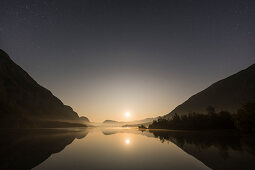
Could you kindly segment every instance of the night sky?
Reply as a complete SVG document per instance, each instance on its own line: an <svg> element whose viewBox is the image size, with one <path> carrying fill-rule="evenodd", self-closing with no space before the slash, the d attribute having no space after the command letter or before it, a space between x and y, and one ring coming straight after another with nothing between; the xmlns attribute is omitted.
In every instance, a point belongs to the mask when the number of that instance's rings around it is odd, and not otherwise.
<svg viewBox="0 0 255 170"><path fill-rule="evenodd" d="M169 112L192 95L202 90L218 80L244 69L255 62L255 0L171 0L167 1L153 0L43 0L0 0L0 48L6 51L16 63L24 69L40 84L49 89L66 104L71 106L81 115L85 115L93 121L102 121L106 119L126 120L123 115L127 110L131 113L130 120L159 116Z"/></svg>

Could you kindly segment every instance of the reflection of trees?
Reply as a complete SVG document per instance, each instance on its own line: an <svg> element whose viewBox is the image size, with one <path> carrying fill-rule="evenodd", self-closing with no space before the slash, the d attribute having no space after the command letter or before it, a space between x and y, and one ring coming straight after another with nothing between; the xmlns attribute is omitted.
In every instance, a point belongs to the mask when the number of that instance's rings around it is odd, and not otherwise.
<svg viewBox="0 0 255 170"><path fill-rule="evenodd" d="M221 132L217 131L175 131L153 130L149 131L154 134L155 137L160 139L162 142L169 141L175 144L186 152L192 155L204 163L211 168L216 169L238 169L242 166L246 166L247 169L251 169L252 165L255 160L255 137L252 135L247 136L243 136L239 134L234 131L225 131ZM253 156L253 161L248 160L244 157L239 160L247 163L245 165L241 165L235 162L237 158L234 159L232 153L229 151L232 150L237 151L237 153L241 154L241 152L247 152L252 155L249 159ZM232 164L225 164L224 160L228 160Z"/></svg>
<svg viewBox="0 0 255 170"><path fill-rule="evenodd" d="M173 131L151 131L154 135L162 141L170 141L174 143L178 146L182 148L186 145L188 144L190 145L194 145L200 150L206 149L212 146L218 149L218 150L221 154L223 156L226 158L228 154L227 152L229 148L233 149L234 150L242 151L242 149L239 135L229 135L228 133L224 134L214 134L219 132L187 132L181 131L183 132Z"/></svg>
<svg viewBox="0 0 255 170"><path fill-rule="evenodd" d="M61 151L68 145L72 143L75 138L79 138L80 139L86 136L88 132L86 130L80 131L69 131L37 130L32 131L14 132L9 133L5 132L1 132L0 149L0 156L1 160L0 169L31 169L47 159L51 155L54 153L57 153Z"/></svg>

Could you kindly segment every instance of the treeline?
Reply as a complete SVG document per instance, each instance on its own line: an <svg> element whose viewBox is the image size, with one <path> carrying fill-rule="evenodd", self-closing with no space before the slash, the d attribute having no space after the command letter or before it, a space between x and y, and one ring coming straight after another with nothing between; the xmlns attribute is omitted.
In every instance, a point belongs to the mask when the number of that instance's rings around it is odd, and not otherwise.
<svg viewBox="0 0 255 170"><path fill-rule="evenodd" d="M217 113L213 107L208 107L207 110L207 114L191 113L187 115L185 115L179 116L176 112L171 119L168 119L160 118L156 121L152 121L154 122L147 128L152 129L162 129L185 130L205 130L228 129L234 129L249 132L255 132L255 103L251 103L244 105L241 109L240 108L236 114L232 114L226 111L222 111Z"/></svg>

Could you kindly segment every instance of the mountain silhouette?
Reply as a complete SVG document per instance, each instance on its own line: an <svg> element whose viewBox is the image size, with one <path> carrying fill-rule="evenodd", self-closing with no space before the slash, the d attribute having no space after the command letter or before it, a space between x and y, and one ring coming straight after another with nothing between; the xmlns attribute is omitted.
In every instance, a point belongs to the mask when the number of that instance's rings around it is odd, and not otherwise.
<svg viewBox="0 0 255 170"><path fill-rule="evenodd" d="M7 53L0 49L0 117L1 115L0 124L0 128L9 128L32 127L53 127L56 125L57 127L66 126L85 126L82 124L76 124L78 123L82 123L77 113L69 106L65 105L47 89L41 86L34 80L29 75L29 74L11 60Z"/></svg>
<svg viewBox="0 0 255 170"><path fill-rule="evenodd" d="M215 83L210 86L204 90L194 95L182 104L178 106L172 111L169 114L165 115L165 118L169 118L174 114L182 115L194 112L199 113L203 113L201 114L207 113L206 108L209 106L214 107L218 112L223 110L228 111L234 113L245 104L251 102L255 102L255 63L248 68Z"/></svg>

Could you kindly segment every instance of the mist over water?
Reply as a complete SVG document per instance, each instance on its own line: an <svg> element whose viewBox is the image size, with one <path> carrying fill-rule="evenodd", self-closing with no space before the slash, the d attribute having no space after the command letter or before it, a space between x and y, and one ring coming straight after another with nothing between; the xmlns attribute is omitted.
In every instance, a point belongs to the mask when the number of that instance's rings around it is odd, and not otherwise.
<svg viewBox="0 0 255 170"><path fill-rule="evenodd" d="M68 146L61 152L53 155L47 160L35 168L36 170L51 169L167 169L171 168L178 169L187 169L188 167L192 169L209 169L199 161L184 152L173 143L163 143L153 137L154 135L148 132L144 133L133 129L107 128L101 129L95 128L88 130L88 134L86 137L79 140L74 140L72 144Z"/></svg>
<svg viewBox="0 0 255 170"><path fill-rule="evenodd" d="M152 130L141 131L134 128L106 127L98 127L96 128L50 129L32 130L27 130L20 132L1 132L2 138L0 147L1 149L1 164L0 169L33 169L37 170L52 169L148 169L243 169L252 169L255 158L254 138L250 137L240 136L238 134L229 132L216 133L212 131L197 132L158 130Z"/></svg>

